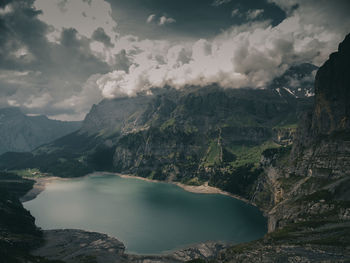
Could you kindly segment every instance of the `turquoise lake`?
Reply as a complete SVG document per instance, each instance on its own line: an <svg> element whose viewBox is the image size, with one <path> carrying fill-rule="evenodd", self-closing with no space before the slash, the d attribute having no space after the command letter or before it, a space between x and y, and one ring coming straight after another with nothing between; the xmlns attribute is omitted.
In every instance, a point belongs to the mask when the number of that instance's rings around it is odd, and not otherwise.
<svg viewBox="0 0 350 263"><path fill-rule="evenodd" d="M258 209L239 200L227 196L216 194L202 194L190 193L175 185L164 183L149 182L132 178L123 178L113 175L99 175L67 180L57 180L47 185L46 189L33 200L24 203L24 207L29 210L36 219L36 224L43 229L72 228L101 232L117 238L125 244L127 252L142 254L157 254L184 247L188 245L208 241L229 241L235 243L250 241L261 237L267 232L267 225L266 220Z"/></svg>

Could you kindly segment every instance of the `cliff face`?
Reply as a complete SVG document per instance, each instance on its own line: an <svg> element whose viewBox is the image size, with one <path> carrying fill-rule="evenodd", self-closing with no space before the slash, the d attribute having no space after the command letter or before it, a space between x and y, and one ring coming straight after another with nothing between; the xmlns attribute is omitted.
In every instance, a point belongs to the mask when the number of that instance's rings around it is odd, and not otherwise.
<svg viewBox="0 0 350 263"><path fill-rule="evenodd" d="M198 87L188 87L182 90L167 88L152 90L153 95L138 94L136 97L105 100L94 106L86 117L80 130L41 147L29 154L5 154L0 159L0 167L9 169L38 168L43 172L65 177L80 176L94 170L106 170L134 174L155 179L180 181L191 184L201 184L208 181L210 184L249 198L252 193L255 180L259 173L258 165L261 152L267 148L289 144L294 133L294 127L300 113L311 106L311 98L299 99L289 94L281 95L272 90L236 89L224 89L213 85L204 88ZM248 179L243 175L249 173Z"/></svg>
<svg viewBox="0 0 350 263"><path fill-rule="evenodd" d="M0 172L0 259L4 262L20 262L21 259L27 259L29 256L29 250L41 244L42 240L41 238L42 234L40 230L36 227L34 218L29 211L25 210L18 198L30 190L34 183L34 181L26 179L22 179L21 177L3 172Z"/></svg>
<svg viewBox="0 0 350 263"><path fill-rule="evenodd" d="M350 173L349 145L350 133L350 35L348 35L340 45L338 52L331 54L329 60L324 63L317 73L315 83L315 89L316 93L313 111L304 117L304 123L300 126L297 137L294 144L292 158L295 164L295 173L300 174L310 174L324 176L339 176Z"/></svg>
<svg viewBox="0 0 350 263"><path fill-rule="evenodd" d="M261 152L267 148L289 144L294 133L295 129L289 127L294 125L301 110L307 107L309 100L297 99L292 96L282 97L270 90L225 90L215 87L207 88L194 88L183 91L174 91L157 96L151 101L140 119L144 121L143 128L123 135L117 140L113 160L114 169L119 172L136 174L143 177L163 180L178 181L189 184L201 184L205 182L230 192L241 195L248 199L252 198L257 177L261 171L258 167Z"/></svg>
<svg viewBox="0 0 350 263"><path fill-rule="evenodd" d="M328 135L336 131L350 131L350 104L349 102L350 94L350 36L348 34L344 41L339 45L338 52L331 54L329 59L319 70L316 76L315 85L315 90L316 94L315 101L315 107L313 112L312 127L313 134L317 135L326 134Z"/></svg>
<svg viewBox="0 0 350 263"><path fill-rule="evenodd" d="M339 46L339 51L331 55L329 59L317 72L315 84L315 103L311 112L305 114L295 135L292 147L284 147L277 149L268 149L262 153L261 164L265 174L259 178L261 194L269 195L270 203L264 202L259 205L267 210L269 233L263 239L249 244L243 244L232 248L223 253L221 258L226 262L347 262L350 257L350 125L350 34Z"/></svg>
<svg viewBox="0 0 350 263"><path fill-rule="evenodd" d="M299 178L299 185L294 185L292 189L284 193L285 197L283 202L287 203L298 197L299 199L304 195L311 195L323 190L325 195L330 194L337 200L350 201L350 192L344 189L344 185L350 185L350 102L350 36L349 34L339 46L339 51L330 55L330 57L318 71L316 76L315 87L315 104L311 113L306 114L302 123L300 124L290 158L290 162L288 167L277 167L280 173L280 178ZM274 226L283 225L289 220L277 219L282 216L286 219L290 213L290 221L297 220L301 214L309 214L309 207L299 207L299 211L289 211L280 212L281 216L277 216L279 209L283 210L283 205L279 205L274 210ZM328 212L334 210L334 206L328 206ZM339 210L337 212L340 220L342 212ZM318 207L327 207L327 205L323 204Z"/></svg>

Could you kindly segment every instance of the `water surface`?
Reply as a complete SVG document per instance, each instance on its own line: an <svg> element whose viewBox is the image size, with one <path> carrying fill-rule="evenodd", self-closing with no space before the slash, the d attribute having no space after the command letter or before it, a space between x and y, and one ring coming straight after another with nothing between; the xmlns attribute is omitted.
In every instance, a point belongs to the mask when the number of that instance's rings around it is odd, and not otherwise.
<svg viewBox="0 0 350 263"><path fill-rule="evenodd" d="M239 200L226 196L215 194L198 194L188 192L177 186L169 184L149 182L131 178L123 178L113 175L103 175L101 176L89 176L76 179L51 182L46 188L36 199L24 203L25 208L29 210L36 219L37 225L44 229L71 228L90 230L105 233L118 239L123 242L130 253L153 254L161 253L191 244L208 241L219 241L244 242L256 239L266 234L266 220L258 209Z"/></svg>

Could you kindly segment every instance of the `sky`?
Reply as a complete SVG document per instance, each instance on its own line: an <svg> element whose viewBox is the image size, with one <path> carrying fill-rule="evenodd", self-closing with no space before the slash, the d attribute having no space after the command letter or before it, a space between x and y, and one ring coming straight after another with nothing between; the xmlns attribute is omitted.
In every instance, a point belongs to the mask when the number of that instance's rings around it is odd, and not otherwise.
<svg viewBox="0 0 350 263"><path fill-rule="evenodd" d="M0 107L20 107L26 114L43 114L53 119L68 120L82 120L93 104L98 104L101 100L135 95L142 91L148 92L151 87L163 88L166 84L179 89L192 85L203 86L215 83L225 88L264 88L275 78L283 74L289 67L303 63L312 63L318 66L325 62L331 52L336 51L339 44L350 31L350 1L345 0L164 0L0 0Z"/></svg>

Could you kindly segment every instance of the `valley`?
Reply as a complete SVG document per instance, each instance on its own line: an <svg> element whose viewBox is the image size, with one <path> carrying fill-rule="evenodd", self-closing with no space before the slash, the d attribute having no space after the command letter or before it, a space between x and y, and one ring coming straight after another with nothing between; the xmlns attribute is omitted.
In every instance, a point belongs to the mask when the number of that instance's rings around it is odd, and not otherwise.
<svg viewBox="0 0 350 263"><path fill-rule="evenodd" d="M189 86L181 90L169 87L152 89L152 95L140 92L137 96L107 99L92 107L79 130L25 153L8 152L0 156L1 179L5 190L1 192L1 255L9 261L17 262L26 259L38 262L60 261L58 247L70 240L75 248L88 242L95 245L74 256L77 250L71 251L65 247L67 262L203 262L347 262L350 257L350 194L349 190L350 152L349 66L350 56L350 35L347 35L335 53L318 69L315 80L315 97L301 97L275 89L224 89L214 84L206 87ZM124 246L119 241L102 234L77 230L61 230L41 231L34 223L34 219L17 199L33 187L33 181L17 176L32 170L27 169L34 169L39 175L81 179L84 175L96 171L128 174L152 180L177 183L193 186L207 185L241 197L259 207L267 218L268 233L260 239L232 246L215 244L199 245L162 256L124 255ZM55 244L50 253L34 255L30 252L45 246L45 239ZM104 254L102 258L94 257L96 250ZM164 188L171 188L176 186L165 184ZM205 254L198 246L204 246ZM56 241L54 236L61 236Z"/></svg>

